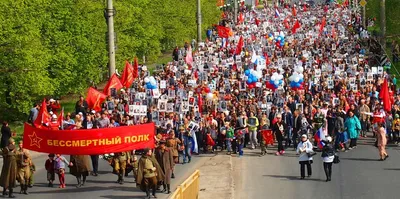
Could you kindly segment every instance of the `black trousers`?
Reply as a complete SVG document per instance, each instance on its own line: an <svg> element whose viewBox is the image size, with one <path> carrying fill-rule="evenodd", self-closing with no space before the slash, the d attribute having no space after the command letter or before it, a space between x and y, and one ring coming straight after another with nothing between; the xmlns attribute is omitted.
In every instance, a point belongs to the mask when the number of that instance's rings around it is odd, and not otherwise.
<svg viewBox="0 0 400 199"><path fill-rule="evenodd" d="M355 139L351 139L350 142L350 147L354 147L357 146L357 138L353 138Z"/></svg>
<svg viewBox="0 0 400 199"><path fill-rule="evenodd" d="M311 165L312 161L299 161L300 167L301 177L304 178L305 176L305 165L307 165L307 172L308 176L311 176L312 174L312 170Z"/></svg>
<svg viewBox="0 0 400 199"><path fill-rule="evenodd" d="M98 167L99 159L99 155L91 155L91 158L93 170L94 173L98 173Z"/></svg>
<svg viewBox="0 0 400 199"><path fill-rule="evenodd" d="M327 179L331 179L332 171L332 162L328 163L329 162L324 162L323 165L325 173Z"/></svg>
<svg viewBox="0 0 400 199"><path fill-rule="evenodd" d="M233 153L236 153L237 151L237 139L233 139L232 144L232 149Z"/></svg>
<svg viewBox="0 0 400 199"><path fill-rule="evenodd" d="M281 151L285 150L284 149L283 144L283 138L277 138L278 146L278 152Z"/></svg>

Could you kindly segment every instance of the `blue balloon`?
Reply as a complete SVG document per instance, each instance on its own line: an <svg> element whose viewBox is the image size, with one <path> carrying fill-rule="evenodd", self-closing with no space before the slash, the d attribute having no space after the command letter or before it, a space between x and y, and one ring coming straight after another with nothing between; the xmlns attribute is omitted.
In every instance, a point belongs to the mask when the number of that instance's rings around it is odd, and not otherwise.
<svg viewBox="0 0 400 199"><path fill-rule="evenodd" d="M295 87L298 87L296 88L300 87L300 83L297 82L295 85Z"/></svg>
<svg viewBox="0 0 400 199"><path fill-rule="evenodd" d="M244 70L246 71L244 72L246 76L249 76L250 72L250 70L246 69L248 70Z"/></svg>
<svg viewBox="0 0 400 199"><path fill-rule="evenodd" d="M299 84L303 83L304 80L302 78L300 79L299 79L298 83L301 83Z"/></svg>
<svg viewBox="0 0 400 199"><path fill-rule="evenodd" d="M295 87L295 82L291 81L290 83L290 87Z"/></svg>
<svg viewBox="0 0 400 199"><path fill-rule="evenodd" d="M280 79L278 85L281 85L283 82L282 78L281 81Z"/></svg>
<svg viewBox="0 0 400 199"><path fill-rule="evenodd" d="M274 35L271 33L267 36L272 37Z"/></svg>
<svg viewBox="0 0 400 199"><path fill-rule="evenodd" d="M250 79L252 79L252 82L257 82L258 80L258 78L254 76Z"/></svg>
<svg viewBox="0 0 400 199"><path fill-rule="evenodd" d="M248 84L251 84L252 83L252 79L250 78L248 78L247 81Z"/></svg>
<svg viewBox="0 0 400 199"><path fill-rule="evenodd" d="M274 85L275 84L273 80L270 80L269 83Z"/></svg>

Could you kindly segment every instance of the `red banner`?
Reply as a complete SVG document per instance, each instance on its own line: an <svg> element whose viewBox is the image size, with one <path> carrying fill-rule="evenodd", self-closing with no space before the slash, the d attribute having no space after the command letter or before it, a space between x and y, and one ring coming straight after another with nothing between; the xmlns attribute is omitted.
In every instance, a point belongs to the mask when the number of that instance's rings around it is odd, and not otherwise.
<svg viewBox="0 0 400 199"><path fill-rule="evenodd" d="M154 140L155 128L154 123L140 125L110 128L83 130L52 130L36 128L28 124L24 124L24 137L23 135L24 148L34 151L46 153L50 153L70 155L89 155L113 153L137 149L150 148L154 148L155 138Z"/></svg>
<svg viewBox="0 0 400 199"><path fill-rule="evenodd" d="M261 130L261 133L263 137L263 139L265 143L265 145L273 145L274 143L274 139L272 130Z"/></svg>

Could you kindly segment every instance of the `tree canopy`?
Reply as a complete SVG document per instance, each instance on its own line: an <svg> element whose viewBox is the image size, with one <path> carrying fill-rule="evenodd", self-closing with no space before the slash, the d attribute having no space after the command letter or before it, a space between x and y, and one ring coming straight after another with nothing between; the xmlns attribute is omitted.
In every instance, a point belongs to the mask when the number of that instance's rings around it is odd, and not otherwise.
<svg viewBox="0 0 400 199"><path fill-rule="evenodd" d="M103 0L0 0L1 21L0 28L0 78L0 110L5 114L13 112L18 113L27 113L33 104L46 96L62 96L72 93L81 93L92 83L98 83L106 77L108 72L107 31L107 26L104 14L107 2ZM189 41L196 37L196 0L114 0L115 16L114 20L116 36L116 55L117 67L121 72L125 60L132 60L136 55L140 59L144 56L151 60L156 58L165 50L172 49L176 44L183 45L183 41ZM202 23L203 32L213 24L218 22L220 13L215 0L202 0Z"/></svg>

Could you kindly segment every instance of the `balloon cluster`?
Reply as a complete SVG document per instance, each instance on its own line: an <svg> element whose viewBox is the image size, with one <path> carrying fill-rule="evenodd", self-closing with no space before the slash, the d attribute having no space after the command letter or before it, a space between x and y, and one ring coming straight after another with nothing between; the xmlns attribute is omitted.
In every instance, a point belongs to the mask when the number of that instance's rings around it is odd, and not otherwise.
<svg viewBox="0 0 400 199"><path fill-rule="evenodd" d="M267 88L274 90L278 88L281 84L282 86L283 80L283 75L279 74L275 72L276 73L273 73L269 82L267 82Z"/></svg>
<svg viewBox="0 0 400 199"><path fill-rule="evenodd" d="M249 89L251 89L255 87L256 86L256 82L258 82L258 81L262 76L262 71L258 71L253 69L248 69L244 71L244 73L247 77L247 81L246 82Z"/></svg>
<svg viewBox="0 0 400 199"><path fill-rule="evenodd" d="M267 38L267 39L271 44L274 40L277 47L281 47L285 46L285 43L287 46L287 42L285 42L285 36L282 30L279 34L279 36L275 37L274 36L272 33L269 33L266 38Z"/></svg>
<svg viewBox="0 0 400 199"><path fill-rule="evenodd" d="M153 76L149 76L151 77L145 77L144 80L146 88L147 89L156 89L157 87L157 82Z"/></svg>
<svg viewBox="0 0 400 199"><path fill-rule="evenodd" d="M304 70L302 66L298 66L300 67L295 68L295 70L291 76L289 78L290 83L290 87L294 90L302 90L303 88L303 78L304 78L303 74L302 74Z"/></svg>

